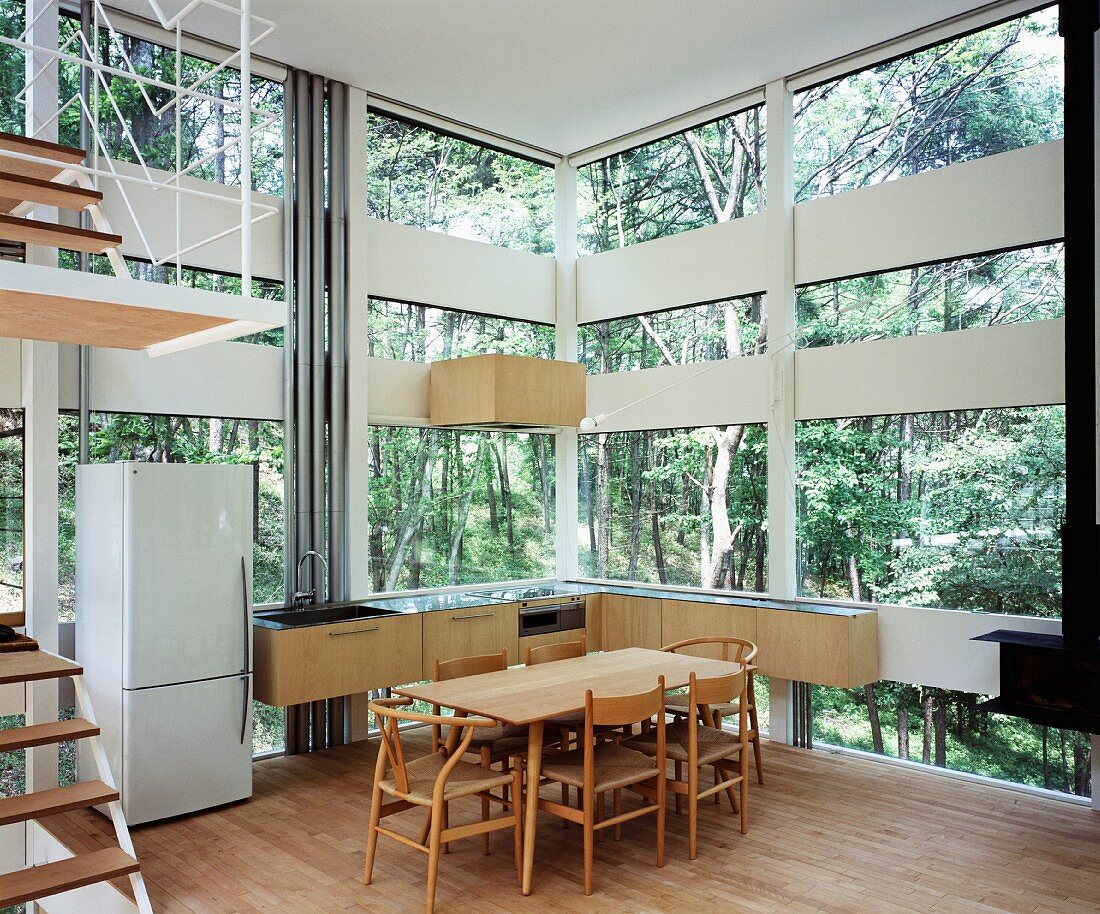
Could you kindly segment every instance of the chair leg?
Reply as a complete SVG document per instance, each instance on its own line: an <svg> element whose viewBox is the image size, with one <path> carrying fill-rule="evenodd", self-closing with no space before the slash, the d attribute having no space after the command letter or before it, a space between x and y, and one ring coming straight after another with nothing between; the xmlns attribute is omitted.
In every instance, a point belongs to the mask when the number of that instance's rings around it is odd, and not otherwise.
<svg viewBox="0 0 1100 914"><path fill-rule="evenodd" d="M714 713L714 725L715 729L721 730L722 726L723 718L720 712L716 710ZM715 786L717 786L719 782L720 772L716 766L714 769ZM720 802L719 794L716 792L713 796L713 801L714 805L718 805Z"/></svg>
<svg viewBox="0 0 1100 914"><path fill-rule="evenodd" d="M449 829L449 803L444 801L442 816L442 829ZM443 854L450 854L449 842L447 842L442 845Z"/></svg>
<svg viewBox="0 0 1100 914"><path fill-rule="evenodd" d="M658 868L664 867L664 850L667 795L667 784L666 773L663 769L656 778L657 796L657 864Z"/></svg>
<svg viewBox="0 0 1100 914"><path fill-rule="evenodd" d="M613 792L613 816L618 817L622 811L622 802L621 798L622 792L621 788L616 788ZM614 825L614 841L621 841L621 824Z"/></svg>
<svg viewBox="0 0 1100 914"><path fill-rule="evenodd" d="M568 785L563 782L561 786L562 798L562 803L565 807L570 805L570 793ZM561 819L561 827L564 829L568 829L569 824L568 820L563 817Z"/></svg>
<svg viewBox="0 0 1100 914"><path fill-rule="evenodd" d="M688 789L687 793L689 825L689 860L695 860L697 856L697 829L698 807L698 782L699 768L689 760L688 767Z"/></svg>
<svg viewBox="0 0 1100 914"><path fill-rule="evenodd" d="M764 784L764 778L761 760L761 744L758 725L756 721L756 713L754 709L752 713L752 720L751 725L753 734L751 742L752 742L755 765L758 784Z"/></svg>
<svg viewBox="0 0 1100 914"><path fill-rule="evenodd" d="M594 820L597 824L603 821L605 814L605 807L606 795L597 793L595 796L595 805ZM604 841L604 830L600 829L596 834L596 840L601 843Z"/></svg>
<svg viewBox="0 0 1100 914"><path fill-rule="evenodd" d="M436 806L432 810L432 814L429 844L429 856L427 880L427 897L426 910L427 914L433 914L440 857L441 834L446 825L446 804L441 808Z"/></svg>
<svg viewBox="0 0 1100 914"><path fill-rule="evenodd" d="M739 772L741 777L740 784L740 825L742 834L747 834L748 820L748 780L747 775L748 771L747 746L742 745L742 750L739 759ZM759 776L759 767L757 767L758 774Z"/></svg>
<svg viewBox="0 0 1100 914"><path fill-rule="evenodd" d="M585 786L582 790L582 798L584 841L584 892L586 896L592 895L592 874L594 850L595 796L591 786Z"/></svg>
<svg viewBox="0 0 1100 914"><path fill-rule="evenodd" d="M483 745L480 750L480 756L481 766L486 769L491 769L491 746L487 745ZM482 820L489 818L490 808L490 801L483 797L481 801L482 805ZM483 855L487 855L490 853L489 846L489 835L487 831L482 837L482 847Z"/></svg>
<svg viewBox="0 0 1100 914"><path fill-rule="evenodd" d="M512 770L513 777L512 786L512 793L514 800L511 808L515 817L514 834L514 853L517 876L522 886L522 849L523 833L522 772L517 764Z"/></svg>
<svg viewBox="0 0 1100 914"><path fill-rule="evenodd" d="M424 846L427 846L429 840L432 818L432 810L428 808L420 836L419 843Z"/></svg>
<svg viewBox="0 0 1100 914"><path fill-rule="evenodd" d="M726 788L725 792L730 803L731 811L735 814L739 813L740 807L737 792L732 784ZM715 764L716 771L724 778L732 774L734 770L730 767L727 762L721 761Z"/></svg>
<svg viewBox="0 0 1100 914"><path fill-rule="evenodd" d="M372 875L378 840L378 833L377 829L381 818L381 809L383 801L382 789L375 787L372 796L370 826L369 824L364 877L364 884L370 885L372 881Z"/></svg>
<svg viewBox="0 0 1100 914"><path fill-rule="evenodd" d="M682 762L678 760L674 762L674 774L676 782L682 781ZM675 798L675 811L678 816L682 813L682 796L680 793L676 793Z"/></svg>

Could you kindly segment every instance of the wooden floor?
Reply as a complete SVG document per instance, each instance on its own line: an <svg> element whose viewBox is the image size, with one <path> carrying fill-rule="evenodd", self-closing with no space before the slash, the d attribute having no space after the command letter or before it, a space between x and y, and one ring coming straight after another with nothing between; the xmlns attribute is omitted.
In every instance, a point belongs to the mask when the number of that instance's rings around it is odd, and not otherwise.
<svg viewBox="0 0 1100 914"><path fill-rule="evenodd" d="M1048 912L1094 914L1100 909L1100 814L1089 809L874 763L764 743L766 786L752 784L750 832L742 837L727 805L703 804L699 859L686 860L686 817L669 816L666 867L655 869L652 816L626 824L620 844L608 839L596 846L595 895L585 899L580 883L581 833L546 815L540 816L534 894L526 899L518 892L508 833L494 835L492 855L482 857L479 838L457 844L442 862L436 911L493 914L568 912L814 912ZM135 829L134 838L155 906L167 914L252 914L256 912L414 912L422 910L425 856L382 837L373 886L360 883L375 747L373 743L256 764L254 797L250 801L203 814ZM56 817L49 825L74 849L111 845L107 821L89 812ZM395 817L411 835L419 830L418 812Z"/></svg>

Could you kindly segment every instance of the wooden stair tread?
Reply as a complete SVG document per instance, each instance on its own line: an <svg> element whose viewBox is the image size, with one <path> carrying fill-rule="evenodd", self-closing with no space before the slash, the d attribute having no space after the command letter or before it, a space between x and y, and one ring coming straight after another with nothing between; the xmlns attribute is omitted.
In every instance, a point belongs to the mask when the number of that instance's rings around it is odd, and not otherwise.
<svg viewBox="0 0 1100 914"><path fill-rule="evenodd" d="M95 254L102 254L112 248L116 248L122 244L122 236L7 215L0 215L0 237L10 240Z"/></svg>
<svg viewBox="0 0 1100 914"><path fill-rule="evenodd" d="M5 171L44 180L49 180L55 177L70 166L83 163L87 154L82 150L58 144L14 134L0 132L0 157ZM32 162L3 155L7 151L40 156L54 161L49 163Z"/></svg>
<svg viewBox="0 0 1100 914"><path fill-rule="evenodd" d="M18 206L25 202L58 207L80 211L89 205L102 201L103 196L101 192L0 170L0 213L9 213Z"/></svg>
<svg viewBox="0 0 1100 914"><path fill-rule="evenodd" d="M119 792L100 781L90 781L72 785L0 799L0 826L45 817L109 802L119 798Z"/></svg>
<svg viewBox="0 0 1100 914"><path fill-rule="evenodd" d="M22 682L69 677L83 674L83 668L78 664L48 652L39 650L35 651L0 653L0 685Z"/></svg>
<svg viewBox="0 0 1100 914"><path fill-rule="evenodd" d="M0 876L0 907L18 904L138 872L140 867L136 860L119 848L107 848L54 862L27 868Z"/></svg>
<svg viewBox="0 0 1100 914"><path fill-rule="evenodd" d="M100 733L100 728L86 720L78 718L70 720L51 722L22 727L0 730L0 752L4 752L95 736Z"/></svg>

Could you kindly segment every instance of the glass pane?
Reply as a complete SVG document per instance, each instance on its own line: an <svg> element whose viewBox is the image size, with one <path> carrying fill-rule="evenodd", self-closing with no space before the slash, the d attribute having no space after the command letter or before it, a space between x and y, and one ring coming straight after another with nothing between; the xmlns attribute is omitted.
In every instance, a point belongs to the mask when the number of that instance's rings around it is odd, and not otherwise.
<svg viewBox="0 0 1100 914"><path fill-rule="evenodd" d="M1061 616L1061 528L1065 514L1065 411L1062 405L884 416L799 422L797 430L800 592L805 596L1053 617Z"/></svg>
<svg viewBox="0 0 1100 914"><path fill-rule="evenodd" d="M24 446L22 410L0 409L0 613L20 613L24 610L23 587L24 553Z"/></svg>
<svg viewBox="0 0 1100 914"><path fill-rule="evenodd" d="M580 326L578 335L579 359L591 374L595 374L718 360L734 356L758 355L766 351L766 297L761 294L655 313L620 318Z"/></svg>
<svg viewBox="0 0 1100 914"><path fill-rule="evenodd" d="M583 576L764 593L767 588L767 532L766 428L762 425L735 426L580 435L579 486L580 516L580 569Z"/></svg>
<svg viewBox="0 0 1100 914"><path fill-rule="evenodd" d="M765 203L765 111L761 105L604 159L578 169L579 250L582 254L606 251L763 211Z"/></svg>
<svg viewBox="0 0 1100 914"><path fill-rule="evenodd" d="M1057 35L1057 10L1052 7L800 92L795 97L795 190L797 201L823 196L1059 138L1063 131L1062 41Z"/></svg>
<svg viewBox="0 0 1100 914"><path fill-rule="evenodd" d="M18 95L25 85L25 55L23 51L6 45L0 45L0 132L4 132L22 135L25 130L24 106L16 100ZM0 35L13 39L18 37L25 27L25 3L21 0L0 0Z"/></svg>
<svg viewBox="0 0 1100 914"><path fill-rule="evenodd" d="M377 592L552 576L555 571L555 471L552 435L373 426L369 430L370 542L372 587Z"/></svg>

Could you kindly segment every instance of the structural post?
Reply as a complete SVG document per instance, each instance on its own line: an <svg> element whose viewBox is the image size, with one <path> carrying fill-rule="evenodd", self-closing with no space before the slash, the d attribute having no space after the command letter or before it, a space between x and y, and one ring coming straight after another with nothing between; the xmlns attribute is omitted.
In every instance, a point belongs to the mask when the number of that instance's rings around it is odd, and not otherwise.
<svg viewBox="0 0 1100 914"><path fill-rule="evenodd" d="M577 308L576 285L577 237L577 169L563 160L555 168L556 322L556 358L574 362L577 357ZM578 434L576 428L562 429L555 437L555 513L557 578L565 580L574 579L578 573Z"/></svg>
<svg viewBox="0 0 1100 914"><path fill-rule="evenodd" d="M785 599L797 598L794 386L796 322L793 238L793 96L783 79L767 84L766 99L768 161L766 177L767 202L766 223L767 347L771 384L767 445L768 469L768 565L769 591L775 597ZM769 734L773 740L790 742L792 710L791 691L786 681L772 679Z"/></svg>

